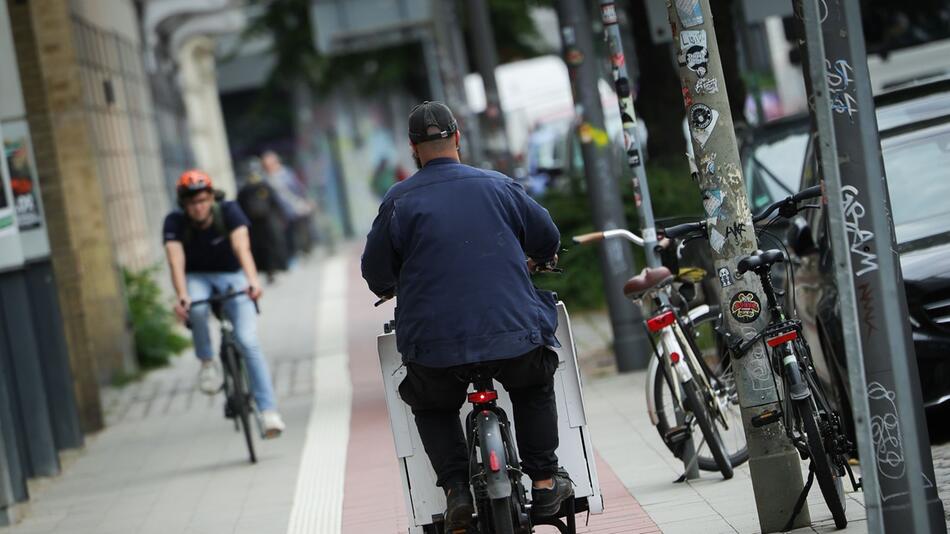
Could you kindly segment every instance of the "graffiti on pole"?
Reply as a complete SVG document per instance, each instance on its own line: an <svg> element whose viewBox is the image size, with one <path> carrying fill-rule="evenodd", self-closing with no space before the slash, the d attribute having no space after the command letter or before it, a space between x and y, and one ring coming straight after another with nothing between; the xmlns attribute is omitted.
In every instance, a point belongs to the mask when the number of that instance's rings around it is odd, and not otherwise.
<svg viewBox="0 0 950 534"><path fill-rule="evenodd" d="M853 79L853 68L844 58L833 61L825 58L825 68L832 110L838 114L846 114L851 118L858 110Z"/></svg>
<svg viewBox="0 0 950 534"><path fill-rule="evenodd" d="M845 228L850 241L850 249L854 262L855 276L860 277L865 274L878 270L877 256L872 250L871 245L875 235L873 231L861 229L861 221L866 214L866 209L858 199L859 191L855 186L845 185L842 189L843 203L845 218Z"/></svg>

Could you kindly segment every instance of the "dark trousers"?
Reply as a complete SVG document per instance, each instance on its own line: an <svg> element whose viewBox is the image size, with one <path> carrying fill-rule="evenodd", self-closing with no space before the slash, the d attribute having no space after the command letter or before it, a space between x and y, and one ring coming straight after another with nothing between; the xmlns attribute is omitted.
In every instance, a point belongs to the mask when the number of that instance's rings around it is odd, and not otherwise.
<svg viewBox="0 0 950 534"><path fill-rule="evenodd" d="M526 354L512 359L495 361L484 364L497 369L495 378L508 392L512 404L517 443L523 471L533 480L543 480L551 477L558 470L558 460L555 451L558 445L557 414L553 377L558 365L557 355L550 349L540 347ZM469 456L458 412L467 398L468 383L458 376L467 366L444 368L434 368L408 363L406 377L399 386L400 397L411 407L424 448L436 472L438 485L444 488L456 484L467 484L469 480Z"/></svg>

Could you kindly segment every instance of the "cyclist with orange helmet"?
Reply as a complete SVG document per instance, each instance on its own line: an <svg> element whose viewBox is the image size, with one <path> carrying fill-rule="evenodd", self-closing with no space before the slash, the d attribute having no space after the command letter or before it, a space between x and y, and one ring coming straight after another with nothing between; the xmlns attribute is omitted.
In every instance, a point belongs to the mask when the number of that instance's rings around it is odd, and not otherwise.
<svg viewBox="0 0 950 534"><path fill-rule="evenodd" d="M208 298L212 294L247 288L247 295L225 301L223 311L234 325L236 339L244 351L253 394L261 415L265 438L279 437L285 426L277 410L268 366L257 338L255 301L261 297L262 292L256 267L251 253L248 229L249 221L237 203L232 201L217 202L211 178L204 172L194 169L183 172L176 187L179 208L166 215L163 228L164 245L177 298L174 310L180 320L190 320L196 355L200 359L199 386L204 393L214 394L220 390L222 383L221 374L214 359L214 353L209 331L209 306L205 304L191 306L191 302Z"/></svg>

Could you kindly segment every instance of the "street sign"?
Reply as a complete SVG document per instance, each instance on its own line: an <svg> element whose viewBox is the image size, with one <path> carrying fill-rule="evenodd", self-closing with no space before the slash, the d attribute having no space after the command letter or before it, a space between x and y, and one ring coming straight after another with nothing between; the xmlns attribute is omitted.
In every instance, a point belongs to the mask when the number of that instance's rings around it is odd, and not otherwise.
<svg viewBox="0 0 950 534"><path fill-rule="evenodd" d="M398 45L419 40L421 28L431 23L432 11L430 0L312 0L310 13L316 48L321 54L332 55L345 54Z"/></svg>

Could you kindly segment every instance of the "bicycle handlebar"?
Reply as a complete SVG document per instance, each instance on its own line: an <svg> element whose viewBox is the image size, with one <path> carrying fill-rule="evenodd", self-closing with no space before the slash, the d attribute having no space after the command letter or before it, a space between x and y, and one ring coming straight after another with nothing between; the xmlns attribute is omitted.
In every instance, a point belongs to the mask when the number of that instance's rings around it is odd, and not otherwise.
<svg viewBox="0 0 950 534"><path fill-rule="evenodd" d="M554 260L543 264L537 264L536 268L530 272L531 274L546 273L562 273L563 269L558 268ZM395 293L392 294L379 296L379 300L374 303L374 307L378 307L388 301L396 297Z"/></svg>
<svg viewBox="0 0 950 534"><path fill-rule="evenodd" d="M247 288L240 290L231 290L226 293L218 295L212 295L205 299L196 300L190 303L191 306L202 304L210 304L223 302L239 296L247 294ZM252 300L256 311L260 315L260 309L257 300Z"/></svg>
<svg viewBox="0 0 950 534"><path fill-rule="evenodd" d="M775 202L767 207L757 215L753 217L753 224L761 221L768 217L776 210L780 210L780 214L782 214L781 209L797 205L799 202L821 196L821 186L817 185L805 189L796 194ZM783 214L786 218L789 216Z"/></svg>
<svg viewBox="0 0 950 534"><path fill-rule="evenodd" d="M706 220L680 224L663 229L662 233L669 239L673 239L697 232L701 232L705 235L707 224Z"/></svg>
<svg viewBox="0 0 950 534"><path fill-rule="evenodd" d="M616 237L621 237L639 246L644 246L644 240L639 236L627 230L621 229L613 229L600 232L596 232L579 235L572 238L575 243L582 245L588 244Z"/></svg>

